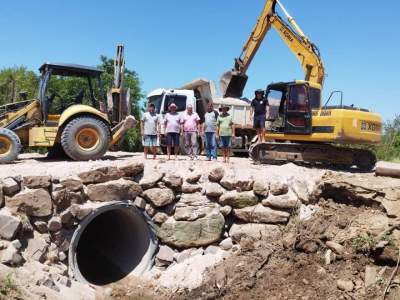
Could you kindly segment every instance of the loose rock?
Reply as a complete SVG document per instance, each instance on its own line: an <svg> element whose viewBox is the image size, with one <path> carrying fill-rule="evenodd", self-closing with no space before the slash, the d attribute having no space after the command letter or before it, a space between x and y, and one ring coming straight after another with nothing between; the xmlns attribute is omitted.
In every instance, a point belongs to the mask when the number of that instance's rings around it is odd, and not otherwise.
<svg viewBox="0 0 400 300"><path fill-rule="evenodd" d="M207 196L211 198L219 198L225 191L219 184L215 183L208 183L206 184L205 184L204 188Z"/></svg>
<svg viewBox="0 0 400 300"><path fill-rule="evenodd" d="M61 218L57 216L55 216L51 218L48 223L48 229L53 232L55 232L61 229L62 227Z"/></svg>
<svg viewBox="0 0 400 300"><path fill-rule="evenodd" d="M233 246L232 238L228 237L230 238L227 238L222 241L221 241L219 245L221 249L226 250L226 251L231 249Z"/></svg>
<svg viewBox="0 0 400 300"><path fill-rule="evenodd" d="M243 221L251 223L265 223L269 224L286 223L291 215L286 212L272 209L264 206L260 204L252 207L248 207L240 209L234 209L234 213L237 218Z"/></svg>
<svg viewBox="0 0 400 300"><path fill-rule="evenodd" d="M86 217L93 211L93 207L89 205L83 205L73 204L69 209L72 216L79 220L83 220Z"/></svg>
<svg viewBox="0 0 400 300"><path fill-rule="evenodd" d="M9 196L11 197L20 191L20 186L13 178L9 177L2 179L2 181L3 191L4 195Z"/></svg>
<svg viewBox="0 0 400 300"><path fill-rule="evenodd" d="M48 230L47 223L43 221L35 221L34 224L34 226L39 233L46 233Z"/></svg>
<svg viewBox="0 0 400 300"><path fill-rule="evenodd" d="M144 172L144 164L139 162L134 162L118 168L123 172L124 177L134 177Z"/></svg>
<svg viewBox="0 0 400 300"><path fill-rule="evenodd" d="M217 182L217 183L221 181L225 174L225 172L223 168L221 167L216 167L218 168L215 168L209 173L208 177L211 182Z"/></svg>
<svg viewBox="0 0 400 300"><path fill-rule="evenodd" d="M172 203L174 201L175 197L173 191L167 188L166 189L155 188L151 189L150 189L143 192L143 197L147 200L151 202L154 206L158 207L162 207Z"/></svg>
<svg viewBox="0 0 400 300"><path fill-rule="evenodd" d="M86 172L81 173L78 175L84 184L94 184L103 183L109 181L117 180L123 177L124 176L124 172L120 170L116 167L104 167Z"/></svg>
<svg viewBox="0 0 400 300"><path fill-rule="evenodd" d="M326 246L336 253L336 254L341 255L343 255L345 251L344 247L341 245L335 242L331 241L327 241L326 244Z"/></svg>
<svg viewBox="0 0 400 300"><path fill-rule="evenodd" d="M254 182L253 189L254 193L259 196L262 197L268 197L270 188L270 184L268 180L263 178L259 179L258 179Z"/></svg>
<svg viewBox="0 0 400 300"><path fill-rule="evenodd" d="M44 217L52 215L52 202L49 194L46 190L42 189L36 189L34 190L30 189L26 189L12 197L6 199L6 206L14 213L22 212L29 216L40 217Z"/></svg>
<svg viewBox="0 0 400 300"><path fill-rule="evenodd" d="M265 206L272 207L270 208L282 209L286 210L287 209L293 209L300 206L302 204L294 193L287 193L289 194L277 196L271 195L266 199L263 200L262 203Z"/></svg>
<svg viewBox="0 0 400 300"><path fill-rule="evenodd" d="M60 185L68 191L75 192L81 191L83 188L83 184L81 180L77 177L69 177L71 178L67 178L60 180Z"/></svg>
<svg viewBox="0 0 400 300"><path fill-rule="evenodd" d="M220 212L222 213L224 217L229 216L232 211L232 207L228 205L226 205L220 208Z"/></svg>
<svg viewBox="0 0 400 300"><path fill-rule="evenodd" d="M289 189L289 188L287 183L282 181L282 180L275 179L270 182L270 191L272 195L277 196L283 195L288 193Z"/></svg>
<svg viewBox="0 0 400 300"><path fill-rule="evenodd" d="M196 184L200 179L202 175L201 173L193 172L191 172L186 179L186 182L192 184Z"/></svg>
<svg viewBox="0 0 400 300"><path fill-rule="evenodd" d="M168 187L172 189L173 190L177 190L178 192L181 188L183 183L183 179L179 176L174 174L169 174L165 176L164 175L163 181L166 185Z"/></svg>
<svg viewBox="0 0 400 300"><path fill-rule="evenodd" d="M1 263L11 266L17 266L22 262L22 258L18 251L15 247L10 244L6 249L2 251L1 258Z"/></svg>
<svg viewBox="0 0 400 300"><path fill-rule="evenodd" d="M49 189L49 188L51 184L51 177L49 176L25 176L27 177L23 177L23 186L31 189L43 188L44 189Z"/></svg>
<svg viewBox="0 0 400 300"><path fill-rule="evenodd" d="M337 280L337 287L341 290L349 292L352 292L354 289L354 283L352 281L348 280Z"/></svg>
<svg viewBox="0 0 400 300"><path fill-rule="evenodd" d="M228 190L247 191L251 191L253 188L254 180L250 178L245 178L247 177L241 178L238 174L234 176L224 176L220 182L221 185Z"/></svg>
<svg viewBox="0 0 400 300"><path fill-rule="evenodd" d="M143 190L146 190L155 187L159 181L161 181L165 174L163 173L151 172L153 173L145 174L145 175L139 182L139 183Z"/></svg>
<svg viewBox="0 0 400 300"><path fill-rule="evenodd" d="M259 203L259 201L256 195L252 192L240 192L232 191L224 194L219 198L219 202L223 205L228 205L234 208L243 208L251 206L253 206Z"/></svg>
<svg viewBox="0 0 400 300"><path fill-rule="evenodd" d="M248 237L252 238L256 240L269 240L273 241L281 239L281 232L279 226L275 225L263 224L255 224L249 223L251 224L233 224L229 231L229 235L235 243L239 243L243 237Z"/></svg>
<svg viewBox="0 0 400 300"><path fill-rule="evenodd" d="M141 197L136 197L134 203L135 206L141 209L145 209L146 205L146 201Z"/></svg>
<svg viewBox="0 0 400 300"><path fill-rule="evenodd" d="M93 201L105 202L108 201L123 201L132 200L142 193L141 187L135 182L123 179L102 183L96 184L92 184L87 187L87 194L89 199Z"/></svg>
<svg viewBox="0 0 400 300"><path fill-rule="evenodd" d="M159 212L154 215L153 220L156 224L161 224L165 222L169 217L167 214L160 212Z"/></svg>
<svg viewBox="0 0 400 300"><path fill-rule="evenodd" d="M17 217L11 215L7 208L4 208L0 210L0 237L7 240L12 240L16 235L20 229L22 225L21 220Z"/></svg>
<svg viewBox="0 0 400 300"><path fill-rule="evenodd" d="M201 192L203 188L202 187L201 185L197 184L192 184L185 182L184 182L181 189L182 189L182 193L194 193Z"/></svg>

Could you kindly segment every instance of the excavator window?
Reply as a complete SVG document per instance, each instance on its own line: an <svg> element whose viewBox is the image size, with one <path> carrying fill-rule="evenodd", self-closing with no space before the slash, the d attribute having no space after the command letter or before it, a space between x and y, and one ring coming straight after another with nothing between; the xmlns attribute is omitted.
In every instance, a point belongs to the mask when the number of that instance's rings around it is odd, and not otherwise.
<svg viewBox="0 0 400 300"><path fill-rule="evenodd" d="M167 112L168 110L168 108L171 103L175 103L177 107L176 111L179 112L185 111L186 109L187 101L187 97L182 95L170 94L165 97L165 106L164 111Z"/></svg>
<svg viewBox="0 0 400 300"><path fill-rule="evenodd" d="M316 88L311 88L309 89L309 93L310 103L311 109L319 109L321 106L321 90Z"/></svg>
<svg viewBox="0 0 400 300"><path fill-rule="evenodd" d="M305 85L295 85L291 87L291 88L289 100L287 104L287 111L291 111L304 112L309 111L309 100L307 88Z"/></svg>

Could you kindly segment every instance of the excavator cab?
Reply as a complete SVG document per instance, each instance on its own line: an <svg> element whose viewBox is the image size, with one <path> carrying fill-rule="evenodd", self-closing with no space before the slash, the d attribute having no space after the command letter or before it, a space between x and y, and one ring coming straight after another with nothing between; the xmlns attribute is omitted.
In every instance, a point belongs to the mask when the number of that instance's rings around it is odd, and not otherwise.
<svg viewBox="0 0 400 300"><path fill-rule="evenodd" d="M307 82L301 81L296 82L286 83L276 83L268 86L266 94L271 107L279 107L278 112L275 116L274 124L274 131L289 134L295 134L308 135L312 134L312 109L320 109L321 99L321 93L319 88Z"/></svg>

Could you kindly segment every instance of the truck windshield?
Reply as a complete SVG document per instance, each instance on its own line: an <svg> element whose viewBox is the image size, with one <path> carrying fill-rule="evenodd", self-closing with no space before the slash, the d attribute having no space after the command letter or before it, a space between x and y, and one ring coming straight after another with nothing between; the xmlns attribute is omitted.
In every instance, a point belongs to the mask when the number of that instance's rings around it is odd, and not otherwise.
<svg viewBox="0 0 400 300"><path fill-rule="evenodd" d="M168 108L171 103L175 103L177 107L177 112L184 111L186 110L187 97L183 95L172 94L165 96L165 111L168 111Z"/></svg>
<svg viewBox="0 0 400 300"><path fill-rule="evenodd" d="M156 95L158 96L153 96L148 98L149 105L150 104L154 104L155 106L155 112L158 114L160 114L162 102L162 95Z"/></svg>

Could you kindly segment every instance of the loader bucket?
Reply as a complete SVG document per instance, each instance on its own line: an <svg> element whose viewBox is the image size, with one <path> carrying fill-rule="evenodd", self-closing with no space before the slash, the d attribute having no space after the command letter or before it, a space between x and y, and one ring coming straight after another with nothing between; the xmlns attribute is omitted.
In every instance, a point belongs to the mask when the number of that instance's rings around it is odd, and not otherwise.
<svg viewBox="0 0 400 300"><path fill-rule="evenodd" d="M220 86L223 97L241 98L243 94L244 89L248 79L248 75L241 75L234 71L229 71L225 73L224 73L220 80Z"/></svg>

